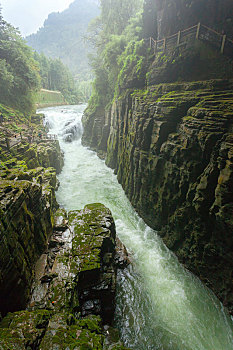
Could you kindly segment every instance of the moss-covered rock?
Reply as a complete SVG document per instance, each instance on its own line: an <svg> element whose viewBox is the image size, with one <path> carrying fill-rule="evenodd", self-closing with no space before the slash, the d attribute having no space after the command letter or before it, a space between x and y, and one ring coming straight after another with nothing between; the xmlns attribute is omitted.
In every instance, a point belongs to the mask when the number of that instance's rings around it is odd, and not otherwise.
<svg viewBox="0 0 233 350"><path fill-rule="evenodd" d="M82 317L91 314L100 315L104 322L111 323L113 319L115 304L114 305L116 283L115 250L115 227L111 213L103 204L89 204L82 210L69 212L67 222L65 211L58 210L55 216L55 230L49 242L49 250L46 258L42 258L38 266L38 276L34 286L34 291L30 306L33 310L39 307L45 307L62 312L81 313Z"/></svg>
<svg viewBox="0 0 233 350"><path fill-rule="evenodd" d="M0 350L15 349L38 349L39 345L47 327L51 316L49 311L45 310L39 310L35 312L22 311L15 313L10 313L4 318L0 324Z"/></svg>
<svg viewBox="0 0 233 350"><path fill-rule="evenodd" d="M49 323L47 330L43 339L40 346L40 350L61 349L59 350L68 349L72 350L75 349L84 349L82 350L91 349L102 350L103 338L101 323L101 319L93 316L86 318L82 320L76 320L75 324L68 326L64 320L63 315L57 314L56 316L52 317Z"/></svg>
<svg viewBox="0 0 233 350"><path fill-rule="evenodd" d="M78 290L81 312L83 316L90 314L100 314L104 322L111 323L113 319L114 311L114 305L116 281L116 270L114 265L115 247L115 225L110 211L103 204L92 204L87 206L81 211L69 213L69 223L74 229L74 235L72 247L72 252L73 258L79 259Z"/></svg>
<svg viewBox="0 0 233 350"><path fill-rule="evenodd" d="M64 210L58 209L55 215L55 229L50 240L47 253L42 254L36 265L31 301L28 306L28 310L9 314L0 322L0 349L29 349L39 350L56 349L92 349L97 350L108 349L126 349L120 341L117 331L106 325L111 323L114 315L114 306L116 271L114 259L115 253L115 226L110 212L103 204L89 204L82 210L70 212L68 216Z"/></svg>
<svg viewBox="0 0 233 350"><path fill-rule="evenodd" d="M0 311L4 314L8 311L14 311L24 308L29 297L34 270L35 261L46 248L48 240L53 228L53 212L58 207L55 197L55 190L57 186L56 171L60 173L63 163L63 158L58 141L43 141L37 135L45 132L42 115L26 116L5 106L0 105L0 110L3 115L3 119L0 126L0 143L1 147L0 160L0 229L1 233L0 244ZM29 134L30 140L34 142L28 142ZM5 139L8 139L8 147Z"/></svg>

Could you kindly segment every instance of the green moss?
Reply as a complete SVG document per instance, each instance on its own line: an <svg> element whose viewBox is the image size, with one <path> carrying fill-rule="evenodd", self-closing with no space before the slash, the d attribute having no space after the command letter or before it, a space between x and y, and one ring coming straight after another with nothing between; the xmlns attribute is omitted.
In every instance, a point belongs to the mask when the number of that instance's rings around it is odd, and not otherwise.
<svg viewBox="0 0 233 350"><path fill-rule="evenodd" d="M96 316L92 315L78 321L78 325L82 328L90 330L89 331L101 334L102 332L101 324L101 320L100 316Z"/></svg>
<svg viewBox="0 0 233 350"><path fill-rule="evenodd" d="M3 350L10 350L8 349L20 350L25 349L25 344L23 339L22 338L20 331L16 330L1 329L0 330L0 349Z"/></svg>
<svg viewBox="0 0 233 350"><path fill-rule="evenodd" d="M33 312L23 311L13 313L9 313L0 323L0 349L25 349L27 344L33 346L41 336L41 332L47 327L49 320L51 316L51 312L44 310L38 310Z"/></svg>
<svg viewBox="0 0 233 350"><path fill-rule="evenodd" d="M84 349L89 349L102 350L103 338L101 334L96 333L97 329L94 329L94 323L91 324L87 322L86 324L84 321L83 325L72 325L68 327L61 326L55 329L49 328L41 344L40 349L43 350L51 349L55 345L59 346L57 348L62 350L68 348L72 350L75 348L86 350ZM93 332L88 329L88 327L92 328Z"/></svg>

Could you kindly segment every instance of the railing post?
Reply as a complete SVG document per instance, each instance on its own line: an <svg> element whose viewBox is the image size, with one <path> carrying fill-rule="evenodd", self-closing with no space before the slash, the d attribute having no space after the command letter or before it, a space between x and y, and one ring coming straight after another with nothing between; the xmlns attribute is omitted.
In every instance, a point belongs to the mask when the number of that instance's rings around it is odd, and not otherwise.
<svg viewBox="0 0 233 350"><path fill-rule="evenodd" d="M223 35L221 47L221 53L223 54L224 53L224 49L226 40L226 35Z"/></svg>
<svg viewBox="0 0 233 350"><path fill-rule="evenodd" d="M181 31L180 31L176 34L178 34L177 41L177 47L180 43L181 35Z"/></svg>
<svg viewBox="0 0 233 350"><path fill-rule="evenodd" d="M164 38L164 53L166 49L166 38Z"/></svg>
<svg viewBox="0 0 233 350"><path fill-rule="evenodd" d="M154 56L156 54L157 50L157 41L156 39L154 46Z"/></svg>
<svg viewBox="0 0 233 350"><path fill-rule="evenodd" d="M200 21L197 26L196 39L199 39L200 29L201 25Z"/></svg>
<svg viewBox="0 0 233 350"><path fill-rule="evenodd" d="M150 48L152 48L152 37L150 37Z"/></svg>

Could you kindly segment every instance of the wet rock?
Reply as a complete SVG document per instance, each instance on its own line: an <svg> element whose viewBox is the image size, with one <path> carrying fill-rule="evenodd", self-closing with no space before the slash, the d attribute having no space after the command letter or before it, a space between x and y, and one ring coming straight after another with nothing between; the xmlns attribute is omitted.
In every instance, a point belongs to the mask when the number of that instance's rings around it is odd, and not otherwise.
<svg viewBox="0 0 233 350"><path fill-rule="evenodd" d="M60 208L55 212L54 217L54 230L57 231L65 231L68 227L68 221L67 214L65 210L61 208Z"/></svg>
<svg viewBox="0 0 233 350"><path fill-rule="evenodd" d="M10 313L4 318L0 324L0 350L13 349L21 350L26 349L38 349L42 338L48 325L50 316L51 316L50 312L46 310L39 310L35 312L22 311L15 313Z"/></svg>
<svg viewBox="0 0 233 350"><path fill-rule="evenodd" d="M116 241L116 248L115 263L118 268L122 269L127 267L131 262L130 257L126 248L117 236Z"/></svg>
<svg viewBox="0 0 233 350"><path fill-rule="evenodd" d="M65 142L72 142L73 140L73 135L71 134L66 134L63 138Z"/></svg>
<svg viewBox="0 0 233 350"><path fill-rule="evenodd" d="M116 281L116 271L113 258L115 254L115 226L110 212L107 208L100 204L87 205L82 211L69 213L69 224L74 227L75 235L72 242L72 246L73 254L79 258L78 286L78 292L81 311L82 315L87 315L91 313L100 314L104 322L111 323L113 319L114 311L115 285Z"/></svg>
<svg viewBox="0 0 233 350"><path fill-rule="evenodd" d="M65 142L71 142L80 138L82 134L82 130L80 125L75 124L71 124L74 122L68 122L66 125L66 126L63 133L63 138Z"/></svg>
<svg viewBox="0 0 233 350"><path fill-rule="evenodd" d="M66 309L70 309L75 313L81 312L82 316L93 314L100 315L104 323L111 323L113 319L115 304L114 305L116 282L115 249L115 227L113 219L109 210L101 204L94 204L86 206L83 210L69 212L68 227L66 231L59 231L59 240L56 231L53 234L49 246L47 257L47 264L44 268L45 273L35 282L31 303L33 310L40 305L47 305L48 308L59 311ZM56 217L58 218L57 223L61 224L66 216L63 210L61 216L58 211ZM59 241L55 246L54 241ZM45 290L44 284L48 285Z"/></svg>
<svg viewBox="0 0 233 350"><path fill-rule="evenodd" d="M52 273L44 275L40 278L41 283L49 283L55 278L58 276L56 273Z"/></svg>
<svg viewBox="0 0 233 350"><path fill-rule="evenodd" d="M46 350L55 349L59 350L70 349L91 349L102 350L103 336L101 333L101 322L100 318L92 316L80 321L76 320L75 324L68 326L63 314L59 314L51 318L46 333L40 345L40 350Z"/></svg>
<svg viewBox="0 0 233 350"><path fill-rule="evenodd" d="M126 350L129 348L124 347L121 342L120 339L118 330L114 328L107 326L105 326L104 329L104 333L105 337L103 346L103 350Z"/></svg>

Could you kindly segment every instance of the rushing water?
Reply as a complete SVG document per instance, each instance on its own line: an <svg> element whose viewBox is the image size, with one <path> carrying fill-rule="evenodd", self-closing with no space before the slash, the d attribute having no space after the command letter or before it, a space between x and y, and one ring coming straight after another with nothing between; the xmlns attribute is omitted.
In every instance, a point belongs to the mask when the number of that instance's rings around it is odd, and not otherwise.
<svg viewBox="0 0 233 350"><path fill-rule="evenodd" d="M82 146L80 141L81 121L82 114L85 106L72 106L49 108L41 110L45 115L52 134L57 134L65 157L65 164L62 172L59 176L60 186L57 192L57 199L60 205L69 210L80 209L88 203L101 202L111 209L116 225L118 235L132 255L133 263L129 268L118 273L118 283L116 317L116 323L125 344L135 350L157 349L162 350L233 350L233 332L232 321L211 291L204 287L200 281L180 265L173 253L168 250L156 233L145 224L136 213L127 199L112 170L106 167L104 161L100 160L95 153ZM77 139L70 143L64 142L64 131L68 126L75 126Z"/></svg>

